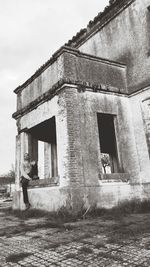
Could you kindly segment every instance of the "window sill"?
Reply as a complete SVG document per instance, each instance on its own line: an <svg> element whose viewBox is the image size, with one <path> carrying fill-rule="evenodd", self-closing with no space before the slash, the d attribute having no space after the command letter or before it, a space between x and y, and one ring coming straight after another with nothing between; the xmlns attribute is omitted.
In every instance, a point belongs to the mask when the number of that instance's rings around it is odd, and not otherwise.
<svg viewBox="0 0 150 267"><path fill-rule="evenodd" d="M115 182L119 183L123 182L124 183L128 183L129 181L129 174L127 173L112 173L110 174L102 174L101 176L100 183L110 183L112 182L117 183Z"/></svg>
<svg viewBox="0 0 150 267"><path fill-rule="evenodd" d="M58 186L59 184L59 177L51 177L53 178L43 179L33 180L29 182L29 188L32 188L37 187L35 188L42 187L47 187Z"/></svg>

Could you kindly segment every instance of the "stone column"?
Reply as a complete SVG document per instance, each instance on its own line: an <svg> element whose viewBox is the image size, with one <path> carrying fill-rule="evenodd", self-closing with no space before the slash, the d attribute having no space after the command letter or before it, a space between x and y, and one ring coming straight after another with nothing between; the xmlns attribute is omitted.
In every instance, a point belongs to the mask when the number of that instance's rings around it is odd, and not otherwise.
<svg viewBox="0 0 150 267"><path fill-rule="evenodd" d="M65 152L63 160L67 178L68 186L67 190L68 198L66 203L67 207L75 212L77 212L83 208L84 202L84 194L85 190L84 186L83 165L82 151L81 140L81 117L79 101L80 101L78 92L76 88L67 87L65 91L63 96L65 101L65 107L64 105L65 110L63 118L64 125L63 136L64 134L63 145L66 141L65 147L59 152L63 154L65 148L66 154ZM59 148L59 143L57 143L57 144ZM60 183L61 185L61 178Z"/></svg>
<svg viewBox="0 0 150 267"><path fill-rule="evenodd" d="M51 145L50 143L46 143L45 141L44 146L44 178L45 178L47 179L52 177L51 166Z"/></svg>
<svg viewBox="0 0 150 267"><path fill-rule="evenodd" d="M21 175L21 171L20 170L22 162L23 164L24 157L24 153L30 153L31 147L31 139L30 135L25 132L24 132L20 133L20 134L16 136L16 182L15 180L16 186L16 190L19 190L20 186L19 180Z"/></svg>
<svg viewBox="0 0 150 267"><path fill-rule="evenodd" d="M149 156L150 159L150 98L146 99L148 100L143 101L141 106L142 108L142 115L144 124L144 128L147 144Z"/></svg>
<svg viewBox="0 0 150 267"><path fill-rule="evenodd" d="M21 159L20 164L22 164L24 160L24 155L25 153L29 153L31 158L32 158L32 139L30 134L26 132L22 132L20 135L20 143L21 149L20 147L21 153L20 157Z"/></svg>
<svg viewBox="0 0 150 267"><path fill-rule="evenodd" d="M29 148L29 152L31 156L31 160L36 160L34 161L38 162L38 140L33 138L30 134L29 137L29 141L30 139Z"/></svg>
<svg viewBox="0 0 150 267"><path fill-rule="evenodd" d="M16 156L15 161L16 159L15 166L15 180L16 190L18 191L20 187L19 179L20 177L20 168L21 152L21 140L20 135L17 135L16 138Z"/></svg>
<svg viewBox="0 0 150 267"><path fill-rule="evenodd" d="M52 177L57 177L58 175L57 160L57 147L56 143L52 143L51 146L51 167Z"/></svg>

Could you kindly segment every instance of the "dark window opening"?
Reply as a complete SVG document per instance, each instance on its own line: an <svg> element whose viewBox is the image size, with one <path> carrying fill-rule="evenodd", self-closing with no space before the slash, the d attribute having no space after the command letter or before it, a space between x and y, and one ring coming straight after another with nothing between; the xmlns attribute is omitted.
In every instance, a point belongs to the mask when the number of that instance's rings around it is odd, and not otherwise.
<svg viewBox="0 0 150 267"><path fill-rule="evenodd" d="M36 160L38 163L39 178L50 178L58 176L57 159L57 149L56 132L56 128L55 117L54 117L50 119L49 119L30 129L28 132L30 134L31 138L30 151L29 151L32 160Z"/></svg>
<svg viewBox="0 0 150 267"><path fill-rule="evenodd" d="M114 121L115 116L114 115L106 114L100 114L99 112L98 117L98 122L99 138L100 142L101 158L102 165L103 169L103 173L114 173L118 172L119 167L118 166L118 160L117 149L115 132Z"/></svg>

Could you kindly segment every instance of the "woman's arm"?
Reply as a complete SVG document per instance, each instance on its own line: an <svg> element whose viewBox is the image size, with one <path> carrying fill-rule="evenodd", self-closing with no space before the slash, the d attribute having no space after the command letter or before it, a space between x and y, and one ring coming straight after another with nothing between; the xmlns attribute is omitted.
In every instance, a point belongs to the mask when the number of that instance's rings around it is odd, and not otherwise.
<svg viewBox="0 0 150 267"><path fill-rule="evenodd" d="M30 176L28 175L24 169L24 165L22 163L21 168L21 175L25 178L29 180L31 180Z"/></svg>

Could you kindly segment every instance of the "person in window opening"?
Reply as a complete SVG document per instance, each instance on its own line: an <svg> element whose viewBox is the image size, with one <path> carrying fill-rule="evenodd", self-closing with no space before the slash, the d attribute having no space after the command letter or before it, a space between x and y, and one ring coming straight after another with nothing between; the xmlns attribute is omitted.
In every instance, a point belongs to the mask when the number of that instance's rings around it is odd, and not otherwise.
<svg viewBox="0 0 150 267"><path fill-rule="evenodd" d="M39 179L38 174L38 170L37 163L34 161L31 162L30 157L28 153L25 153L24 156L24 160L21 166L21 179L20 181L22 185L23 197L24 202L27 210L28 209L32 206L31 205L28 198L28 185L30 180L34 180Z"/></svg>

